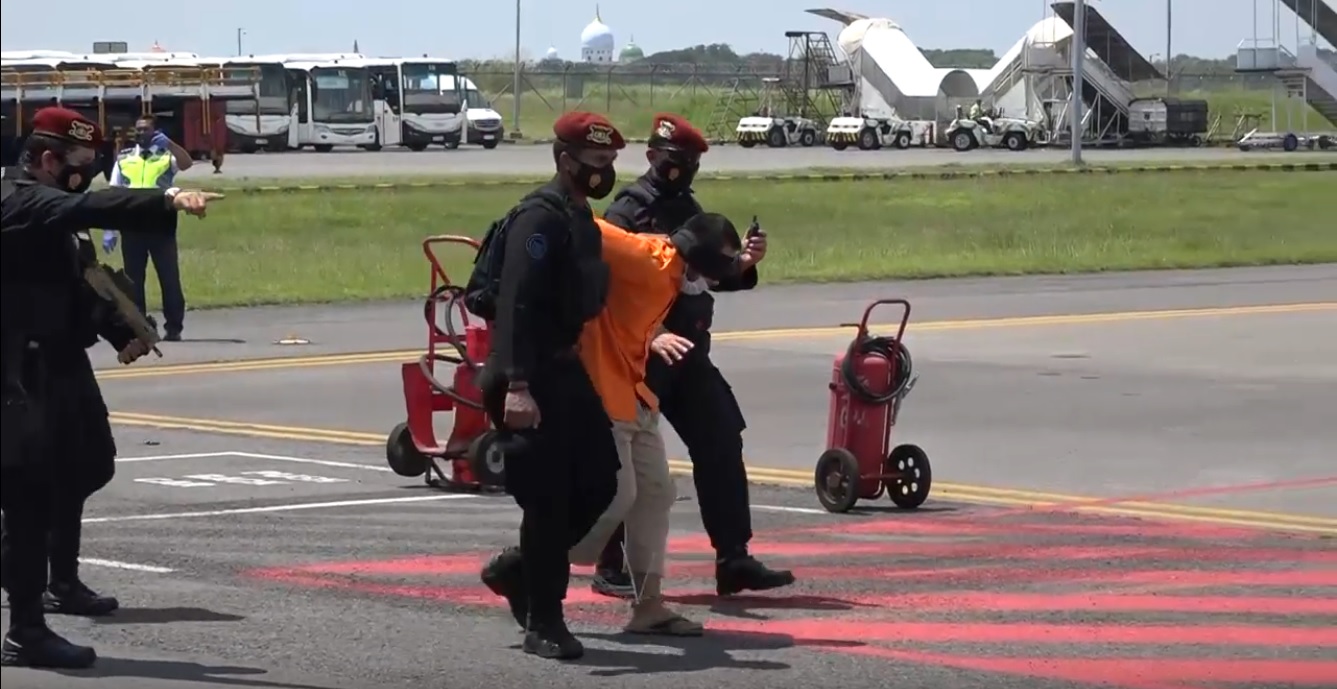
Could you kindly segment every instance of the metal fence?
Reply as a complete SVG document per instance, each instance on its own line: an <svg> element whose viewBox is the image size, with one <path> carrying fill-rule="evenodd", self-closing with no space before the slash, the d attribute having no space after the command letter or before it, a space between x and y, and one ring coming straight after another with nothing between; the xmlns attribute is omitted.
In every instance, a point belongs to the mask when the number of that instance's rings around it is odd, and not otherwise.
<svg viewBox="0 0 1337 689"><path fill-rule="evenodd" d="M740 102L759 100L767 80L781 77L783 65L768 68L755 66L735 67L696 64L674 65L650 65L646 64L604 65L554 62L523 66L519 81L519 117L534 124L570 110L590 110L633 119L640 113L651 113L656 110L674 110L694 118L708 118L725 95L732 94ZM1192 96L1268 90L1276 81L1267 75L1227 74L1180 74L1172 79L1169 91L1174 94ZM514 76L510 63L484 63L465 67L466 73L477 85L484 96L509 120L515 115ZM1165 94L1166 82L1136 84L1136 91L1149 94Z"/></svg>
<svg viewBox="0 0 1337 689"><path fill-rule="evenodd" d="M763 87L765 79L780 76L779 71L760 70L748 67L730 68L702 65L632 65L604 66L570 63L548 67L543 65L522 67L519 82L519 98L523 117L544 116L574 110L587 110L611 113L660 109L686 110L698 116L719 100L722 95L733 92L755 97ZM496 108L509 118L514 102L514 75L509 65L483 65L466 73Z"/></svg>

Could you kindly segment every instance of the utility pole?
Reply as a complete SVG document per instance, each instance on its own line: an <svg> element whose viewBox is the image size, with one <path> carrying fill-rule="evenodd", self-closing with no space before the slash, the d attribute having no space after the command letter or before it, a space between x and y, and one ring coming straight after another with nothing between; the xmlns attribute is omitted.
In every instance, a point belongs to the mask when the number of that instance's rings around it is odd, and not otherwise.
<svg viewBox="0 0 1337 689"><path fill-rule="evenodd" d="M245 34L245 29L238 27L236 30L236 44L237 56L240 57L243 55L243 37Z"/></svg>
<svg viewBox="0 0 1337 689"><path fill-rule="evenodd" d="M1166 41L1165 64L1166 90L1166 96L1169 97L1173 92L1172 72L1171 70L1173 53L1172 50L1172 10L1173 0L1166 0Z"/></svg>
<svg viewBox="0 0 1337 689"><path fill-rule="evenodd" d="M1071 122L1071 163L1076 166L1083 166L1082 147L1082 140L1084 133L1084 102L1083 98L1084 84L1084 59L1087 48L1085 37L1086 22L1085 13L1086 7L1085 0L1074 0L1074 33L1071 42L1072 53L1071 58L1072 79Z"/></svg>
<svg viewBox="0 0 1337 689"><path fill-rule="evenodd" d="M520 124L521 98L521 18L522 0L516 0L515 7L515 37L512 94L513 92L513 119L512 128L513 136L518 138L521 134Z"/></svg>

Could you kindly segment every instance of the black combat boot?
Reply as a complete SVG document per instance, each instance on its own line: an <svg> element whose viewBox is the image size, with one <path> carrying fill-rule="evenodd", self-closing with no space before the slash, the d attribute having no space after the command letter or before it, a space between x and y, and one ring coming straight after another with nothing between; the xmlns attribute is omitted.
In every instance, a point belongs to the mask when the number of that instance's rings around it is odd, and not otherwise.
<svg viewBox="0 0 1337 689"><path fill-rule="evenodd" d="M519 548L511 547L496 556L481 571L481 580L493 593L506 599L513 617L522 630L526 627L528 616L528 602L525 584L522 555Z"/></svg>
<svg viewBox="0 0 1337 689"><path fill-rule="evenodd" d="M594 576L591 585L593 592L610 597L624 599L634 598L635 592L632 580L625 567L623 550L625 539L624 527L621 525L606 545L597 562Z"/></svg>
<svg viewBox="0 0 1337 689"><path fill-rule="evenodd" d="M97 657L93 648L73 644L51 631L45 624L40 604L26 605L16 605L11 601L11 624L0 645L0 665L7 667L22 667L79 670L93 667Z"/></svg>
<svg viewBox="0 0 1337 689"><path fill-rule="evenodd" d="M630 575L624 570L599 567L596 570L590 587L595 593L613 598L630 599L634 597L635 591Z"/></svg>
<svg viewBox="0 0 1337 689"><path fill-rule="evenodd" d="M723 596L733 595L746 591L765 591L792 585L796 580L792 572L785 570L779 571L770 569L750 555L744 549L735 553L721 556L717 561L716 566L717 594Z"/></svg>
<svg viewBox="0 0 1337 689"><path fill-rule="evenodd" d="M102 596L87 586L77 576L63 581L52 581L43 597L44 611L53 614L96 617L109 615L119 609L119 602L115 597Z"/></svg>
<svg viewBox="0 0 1337 689"><path fill-rule="evenodd" d="M567 628L563 615L560 610L555 613L531 616L528 627L522 646L523 652L547 659L564 660L576 660L584 656L584 646Z"/></svg>

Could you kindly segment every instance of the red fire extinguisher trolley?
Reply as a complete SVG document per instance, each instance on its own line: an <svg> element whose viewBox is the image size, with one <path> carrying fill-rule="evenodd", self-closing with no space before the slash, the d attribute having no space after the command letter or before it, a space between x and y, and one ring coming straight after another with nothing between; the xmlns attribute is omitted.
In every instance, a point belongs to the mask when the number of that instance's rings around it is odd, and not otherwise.
<svg viewBox="0 0 1337 689"><path fill-rule="evenodd" d="M396 474L411 478L425 476L427 485L456 490L500 490L504 484L504 468L495 443L496 435L488 420L476 380L491 348L488 323L466 311L463 299L463 286L452 284L437 255L437 250L449 244L466 246L475 255L480 243L469 237L444 235L426 238L421 245L431 267L430 288L424 311L428 327L427 351L419 360L402 364L401 372L407 420L397 425L389 435L386 448L388 465ZM445 443L439 443L433 423L436 413L452 412L452 429ZM447 367L454 367L449 384L443 381Z"/></svg>
<svg viewBox="0 0 1337 689"><path fill-rule="evenodd" d="M927 499L931 486L931 469L927 454L919 446L908 444L891 447L891 438L902 403L916 383L910 354L903 341L911 313L911 303L902 299L886 299L873 302L865 309L855 337L846 352L836 357L831 381L827 449L818 460L815 475L816 496L826 510L837 513L847 512L861 499L878 499L885 491L896 506L907 509L917 508ZM900 326L893 337L870 335L869 318L876 308L884 305L901 307Z"/></svg>

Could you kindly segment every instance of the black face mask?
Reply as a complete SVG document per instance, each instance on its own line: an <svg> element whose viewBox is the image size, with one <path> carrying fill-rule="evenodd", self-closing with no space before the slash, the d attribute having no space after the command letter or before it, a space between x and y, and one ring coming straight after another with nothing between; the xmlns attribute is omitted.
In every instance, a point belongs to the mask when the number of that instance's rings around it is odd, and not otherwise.
<svg viewBox="0 0 1337 689"><path fill-rule="evenodd" d="M56 182L59 187L75 193L85 193L90 187L97 172L97 164L95 160L87 164L78 166L65 164L56 176Z"/></svg>
<svg viewBox="0 0 1337 689"><path fill-rule="evenodd" d="M154 136L152 132L147 133L141 133L137 134L137 142L140 146L140 147L146 151L151 147Z"/></svg>
<svg viewBox="0 0 1337 689"><path fill-rule="evenodd" d="M689 189L700 168L699 162L689 163L670 159L659 162L654 168L656 186L668 192L679 192Z"/></svg>
<svg viewBox="0 0 1337 689"><path fill-rule="evenodd" d="M616 184L616 171L612 164L600 167L581 163L579 167L572 176L573 180L577 186L583 189L588 197L596 200L605 198L612 192Z"/></svg>

